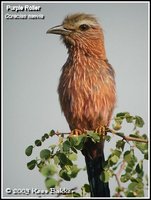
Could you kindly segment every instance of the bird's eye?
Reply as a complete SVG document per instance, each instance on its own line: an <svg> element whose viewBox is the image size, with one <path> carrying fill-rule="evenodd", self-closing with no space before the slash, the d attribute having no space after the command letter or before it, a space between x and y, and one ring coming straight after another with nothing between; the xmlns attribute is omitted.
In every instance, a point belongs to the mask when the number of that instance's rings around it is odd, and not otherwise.
<svg viewBox="0 0 151 200"><path fill-rule="evenodd" d="M81 31L85 31L89 29L89 26L87 24L83 24L79 26L79 28Z"/></svg>

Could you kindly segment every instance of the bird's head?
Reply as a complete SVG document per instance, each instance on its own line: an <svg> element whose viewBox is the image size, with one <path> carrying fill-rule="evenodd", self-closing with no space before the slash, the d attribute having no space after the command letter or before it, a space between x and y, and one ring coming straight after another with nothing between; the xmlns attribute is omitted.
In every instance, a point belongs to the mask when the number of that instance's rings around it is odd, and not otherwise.
<svg viewBox="0 0 151 200"><path fill-rule="evenodd" d="M72 47L77 46L84 49L92 47L96 48L96 44L98 47L99 43L103 48L104 46L104 41L102 28L100 26L97 20L93 15L82 13L77 13L75 14L69 15L64 19L62 24L57 26L51 27L53 28L48 29L47 33L61 35L61 38L67 47L68 48Z"/></svg>

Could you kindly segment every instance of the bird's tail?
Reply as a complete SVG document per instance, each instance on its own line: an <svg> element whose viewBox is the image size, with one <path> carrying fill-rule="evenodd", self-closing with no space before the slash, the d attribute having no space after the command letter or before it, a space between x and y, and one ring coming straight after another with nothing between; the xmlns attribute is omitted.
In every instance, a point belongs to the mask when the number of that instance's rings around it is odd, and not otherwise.
<svg viewBox="0 0 151 200"><path fill-rule="evenodd" d="M102 155L98 157L94 158L92 158L89 156L85 155L85 158L87 170L88 178L90 186L91 193L91 197L110 197L110 192L108 183L103 183L105 182L101 181L100 176L103 170L103 164L105 160L104 158L104 154L102 152Z"/></svg>

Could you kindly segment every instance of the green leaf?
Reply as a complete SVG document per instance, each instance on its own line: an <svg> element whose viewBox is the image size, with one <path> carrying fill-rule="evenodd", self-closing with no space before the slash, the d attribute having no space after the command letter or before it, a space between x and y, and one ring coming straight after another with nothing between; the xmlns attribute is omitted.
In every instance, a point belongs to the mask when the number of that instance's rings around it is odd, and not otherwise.
<svg viewBox="0 0 151 200"><path fill-rule="evenodd" d="M74 165L72 166L71 167L71 175L69 175L73 178L75 178L80 170L77 166L78 165Z"/></svg>
<svg viewBox="0 0 151 200"><path fill-rule="evenodd" d="M116 130L116 131L121 129L122 128L121 123L122 122L118 123L120 122L115 122L117 123L113 124L113 129Z"/></svg>
<svg viewBox="0 0 151 200"><path fill-rule="evenodd" d="M104 170L108 170L110 166L110 162L108 161L110 161L110 157L113 155L111 154L106 161L102 163L102 166Z"/></svg>
<svg viewBox="0 0 151 200"><path fill-rule="evenodd" d="M124 117L120 116L122 117L116 117L118 116L114 117L115 124L116 123L122 124Z"/></svg>
<svg viewBox="0 0 151 200"><path fill-rule="evenodd" d="M141 138L141 135L139 131L137 130L136 130L131 134L129 136L137 138Z"/></svg>
<svg viewBox="0 0 151 200"><path fill-rule="evenodd" d="M46 149L43 149L40 153L40 158L42 159L46 159L46 161L49 157L50 159L50 150Z"/></svg>
<svg viewBox="0 0 151 200"><path fill-rule="evenodd" d="M126 197L135 197L134 193L131 191L126 191L125 194Z"/></svg>
<svg viewBox="0 0 151 200"><path fill-rule="evenodd" d="M33 146L31 145L27 147L25 151L25 153L28 157L29 156L31 155L33 150Z"/></svg>
<svg viewBox="0 0 151 200"><path fill-rule="evenodd" d="M66 193L65 197L81 197L81 195L80 194L76 192L71 192L73 193L67 194Z"/></svg>
<svg viewBox="0 0 151 200"><path fill-rule="evenodd" d="M58 185L58 183L54 178L50 177L45 179L45 184L47 189L54 188Z"/></svg>
<svg viewBox="0 0 151 200"><path fill-rule="evenodd" d="M134 181L128 185L128 192L127 196L131 196L130 195L132 196L139 197L144 197L144 184L142 183L142 179L138 179L137 181Z"/></svg>
<svg viewBox="0 0 151 200"><path fill-rule="evenodd" d="M56 154L53 158L54 160L54 164L57 165L58 165L60 161L57 155Z"/></svg>
<svg viewBox="0 0 151 200"><path fill-rule="evenodd" d="M68 159L66 155L63 153L58 153L57 155L60 161L61 166L68 165L73 165L72 161Z"/></svg>
<svg viewBox="0 0 151 200"><path fill-rule="evenodd" d="M128 185L128 189L132 191L135 191L139 189L143 189L143 185L144 187L143 183L139 182L140 183L134 182L133 182Z"/></svg>
<svg viewBox="0 0 151 200"><path fill-rule="evenodd" d="M122 132L118 132L115 134L121 137L125 136L124 135L124 133Z"/></svg>
<svg viewBox="0 0 151 200"><path fill-rule="evenodd" d="M81 134L78 138L78 142L76 146L77 151L78 150L82 150L85 142L86 140L86 136L82 135Z"/></svg>
<svg viewBox="0 0 151 200"><path fill-rule="evenodd" d="M135 157L134 159L132 158L128 163L128 165L127 166L132 169L134 168L136 160L135 162Z"/></svg>
<svg viewBox="0 0 151 200"><path fill-rule="evenodd" d="M144 154L148 153L148 144L146 143L138 142L134 142L134 143L139 150L140 150L142 154Z"/></svg>
<svg viewBox="0 0 151 200"><path fill-rule="evenodd" d="M135 164L136 161L137 163L137 158L134 154L134 150L133 149L130 151L126 151L124 154L124 159L128 164L129 167L133 168Z"/></svg>
<svg viewBox="0 0 151 200"><path fill-rule="evenodd" d="M36 146L41 146L42 144L43 143L39 140L36 140L35 143Z"/></svg>
<svg viewBox="0 0 151 200"><path fill-rule="evenodd" d="M73 152L77 154L77 149L76 151L75 147L72 146L71 149Z"/></svg>
<svg viewBox="0 0 151 200"><path fill-rule="evenodd" d="M60 136L59 134L59 144L61 144L61 146L59 147L61 147L64 139L61 134Z"/></svg>
<svg viewBox="0 0 151 200"><path fill-rule="evenodd" d="M59 176L64 179L64 180L69 181L71 180L70 176L65 169L61 169L59 173Z"/></svg>
<svg viewBox="0 0 151 200"><path fill-rule="evenodd" d="M115 155L120 158L120 156L122 153L120 150L116 149L111 153L114 155Z"/></svg>
<svg viewBox="0 0 151 200"><path fill-rule="evenodd" d="M50 146L50 147L52 151L53 154L55 148L56 148L57 145L53 144L51 145Z"/></svg>
<svg viewBox="0 0 151 200"><path fill-rule="evenodd" d="M100 142L100 134L95 132L89 132L88 131L87 136L91 136L89 137L91 138L93 142Z"/></svg>
<svg viewBox="0 0 151 200"><path fill-rule="evenodd" d="M45 141L45 137L43 135L41 138L42 143L43 142Z"/></svg>
<svg viewBox="0 0 151 200"><path fill-rule="evenodd" d="M84 186L83 187L86 193L90 193L90 185L88 184L84 184Z"/></svg>
<svg viewBox="0 0 151 200"><path fill-rule="evenodd" d="M69 159L74 161L77 160L77 154L76 153L72 153L70 154L69 155Z"/></svg>
<svg viewBox="0 0 151 200"><path fill-rule="evenodd" d="M148 152L144 154L144 159L148 160Z"/></svg>
<svg viewBox="0 0 151 200"><path fill-rule="evenodd" d="M141 190L137 190L137 197L144 197L144 189L139 189Z"/></svg>
<svg viewBox="0 0 151 200"><path fill-rule="evenodd" d="M127 123L132 123L134 119L134 117L129 115L130 116L126 116L126 119Z"/></svg>
<svg viewBox="0 0 151 200"><path fill-rule="evenodd" d="M110 172L105 170L106 171L103 171L100 177L101 180L106 183L107 182L109 181L110 176Z"/></svg>
<svg viewBox="0 0 151 200"><path fill-rule="evenodd" d="M71 136L70 135L69 140L70 142L73 147L75 147L78 143L78 136L73 136L75 135Z"/></svg>
<svg viewBox="0 0 151 200"><path fill-rule="evenodd" d="M143 134L142 137L147 140L148 138L149 137L145 134Z"/></svg>
<svg viewBox="0 0 151 200"><path fill-rule="evenodd" d="M125 144L125 141L121 140L118 140L116 143L116 148L120 148L119 149L121 148L123 152Z"/></svg>
<svg viewBox="0 0 151 200"><path fill-rule="evenodd" d="M41 162L37 163L37 167L40 169L44 166L44 162L43 161L39 161Z"/></svg>
<svg viewBox="0 0 151 200"><path fill-rule="evenodd" d="M109 142L111 140L111 136L107 135L106 135L104 139Z"/></svg>
<svg viewBox="0 0 151 200"><path fill-rule="evenodd" d="M110 159L113 164L116 164L118 162L119 158L117 155L113 155Z"/></svg>
<svg viewBox="0 0 151 200"><path fill-rule="evenodd" d="M53 137L51 136L55 135L55 132L56 131L52 130L49 132L49 136Z"/></svg>
<svg viewBox="0 0 151 200"><path fill-rule="evenodd" d="M116 117L126 117L124 116L129 115L129 112L120 112L122 113L118 113L117 112Z"/></svg>
<svg viewBox="0 0 151 200"><path fill-rule="evenodd" d="M131 151L126 151L124 154L124 160L129 163L131 161L132 155Z"/></svg>
<svg viewBox="0 0 151 200"><path fill-rule="evenodd" d="M81 195L79 193L73 192L73 197L80 197Z"/></svg>
<svg viewBox="0 0 151 200"><path fill-rule="evenodd" d="M76 148L76 149L80 150L84 147L83 146L86 139L86 136L84 135L81 135L77 136L72 136L69 138L71 146Z"/></svg>
<svg viewBox="0 0 151 200"><path fill-rule="evenodd" d="M125 173L127 174L121 175L120 181L124 183L130 180L131 176L131 174L129 173Z"/></svg>
<svg viewBox="0 0 151 200"><path fill-rule="evenodd" d="M139 116L135 116L135 126L137 127L141 127L139 128L143 127L144 123L144 120Z"/></svg>
<svg viewBox="0 0 151 200"><path fill-rule="evenodd" d="M112 166L112 170L114 170L115 171L118 167L118 165L117 165L113 167Z"/></svg>
<svg viewBox="0 0 151 200"><path fill-rule="evenodd" d="M124 170L129 173L132 172L133 168L133 166L127 165L126 169Z"/></svg>
<svg viewBox="0 0 151 200"><path fill-rule="evenodd" d="M56 169L55 165L46 165L42 167L40 171L42 175L47 177L50 176L54 175L56 173Z"/></svg>
<svg viewBox="0 0 151 200"><path fill-rule="evenodd" d="M67 139L63 144L63 150L64 152L68 152L70 150L70 146L71 146L69 141Z"/></svg>
<svg viewBox="0 0 151 200"><path fill-rule="evenodd" d="M141 181L139 180L138 179L133 177L134 176L131 176L130 181L133 182L139 183Z"/></svg>
<svg viewBox="0 0 151 200"><path fill-rule="evenodd" d="M37 163L37 161L35 160L33 160L29 162L28 161L27 166L29 170L33 170L35 167Z"/></svg>
<svg viewBox="0 0 151 200"><path fill-rule="evenodd" d="M47 140L49 137L50 136L46 133L45 132L44 136Z"/></svg>
<svg viewBox="0 0 151 200"><path fill-rule="evenodd" d="M136 169L135 169L137 173L141 173L143 170L143 161L142 160L136 165Z"/></svg>

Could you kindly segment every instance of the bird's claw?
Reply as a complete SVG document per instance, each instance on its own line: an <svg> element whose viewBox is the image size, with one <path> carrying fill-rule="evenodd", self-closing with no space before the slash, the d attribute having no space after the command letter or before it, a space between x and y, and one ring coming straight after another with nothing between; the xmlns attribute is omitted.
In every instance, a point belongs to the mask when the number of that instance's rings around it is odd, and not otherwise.
<svg viewBox="0 0 151 200"><path fill-rule="evenodd" d="M102 126L102 125L98 127L95 129L95 132L99 133L104 136L107 134L107 127L106 126Z"/></svg>
<svg viewBox="0 0 151 200"><path fill-rule="evenodd" d="M78 136L84 133L85 132L79 129L75 129L71 131L69 135L69 137L72 136Z"/></svg>

